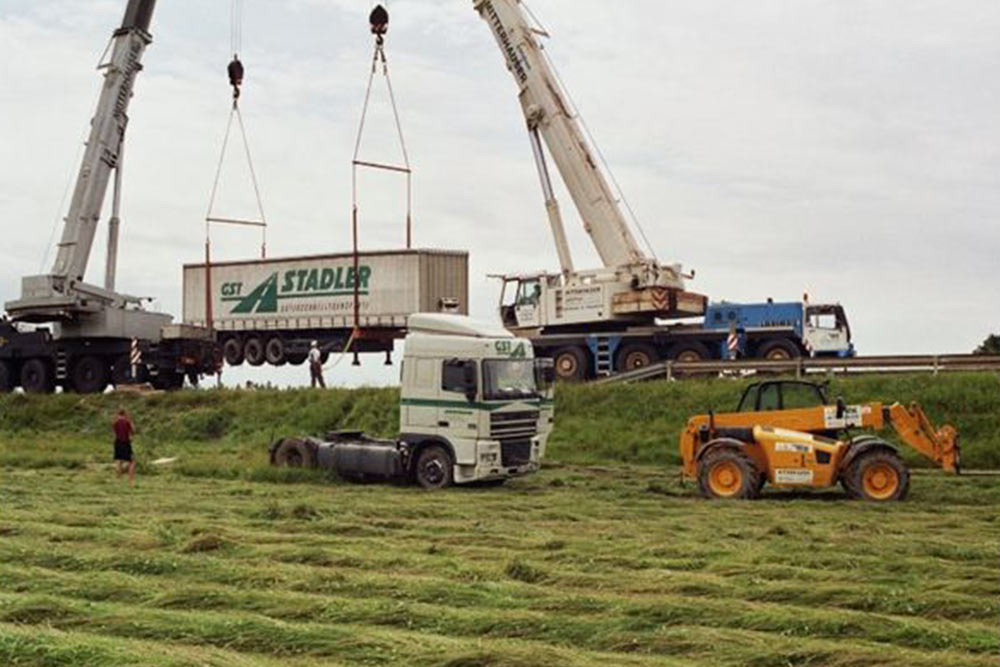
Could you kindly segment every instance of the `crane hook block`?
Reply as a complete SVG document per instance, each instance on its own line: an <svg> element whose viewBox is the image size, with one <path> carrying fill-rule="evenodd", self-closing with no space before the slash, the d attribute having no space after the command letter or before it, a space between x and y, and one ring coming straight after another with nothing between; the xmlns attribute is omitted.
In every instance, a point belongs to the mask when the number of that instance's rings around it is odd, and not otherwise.
<svg viewBox="0 0 1000 667"><path fill-rule="evenodd" d="M240 87L243 81L244 75L244 69L243 65L235 53L233 59L229 64L227 68L227 71L230 83L233 88L233 94L235 100L239 97Z"/></svg>
<svg viewBox="0 0 1000 667"><path fill-rule="evenodd" d="M378 36L386 34L388 29L389 17L387 10L379 3L372 11L369 18L372 33Z"/></svg>

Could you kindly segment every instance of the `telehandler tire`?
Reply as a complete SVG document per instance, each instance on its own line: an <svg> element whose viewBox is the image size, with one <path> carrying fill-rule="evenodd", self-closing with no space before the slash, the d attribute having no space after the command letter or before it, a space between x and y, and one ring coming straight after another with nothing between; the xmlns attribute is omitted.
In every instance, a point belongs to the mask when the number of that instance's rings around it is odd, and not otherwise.
<svg viewBox="0 0 1000 667"><path fill-rule="evenodd" d="M749 456L736 449L727 447L708 452L699 464L698 482L700 491L703 496L710 499L752 499L757 498L763 485L762 480L763 476Z"/></svg>
<svg viewBox="0 0 1000 667"><path fill-rule="evenodd" d="M899 456L886 447L879 447L870 451L859 454L842 474L842 484L851 496L855 498L875 502L902 501L907 496L910 484L910 475L906 465Z"/></svg>

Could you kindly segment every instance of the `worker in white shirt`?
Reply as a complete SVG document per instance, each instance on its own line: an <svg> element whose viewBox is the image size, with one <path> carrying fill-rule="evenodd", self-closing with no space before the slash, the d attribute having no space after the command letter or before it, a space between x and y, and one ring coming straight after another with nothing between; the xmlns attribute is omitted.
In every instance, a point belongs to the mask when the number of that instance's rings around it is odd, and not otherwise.
<svg viewBox="0 0 1000 667"><path fill-rule="evenodd" d="M311 387L314 388L318 385L325 389L326 387L323 375L323 371L322 354L319 348L318 341L312 340L310 350L308 356L308 360L310 369L311 381Z"/></svg>

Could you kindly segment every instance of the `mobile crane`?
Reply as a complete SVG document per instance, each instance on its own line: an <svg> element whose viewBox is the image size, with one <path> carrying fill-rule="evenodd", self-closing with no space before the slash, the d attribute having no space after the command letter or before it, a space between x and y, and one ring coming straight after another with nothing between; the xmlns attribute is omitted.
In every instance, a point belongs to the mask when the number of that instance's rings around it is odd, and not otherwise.
<svg viewBox="0 0 1000 667"><path fill-rule="evenodd" d="M23 277L21 298L5 304L9 317L0 322L0 393L20 387L29 392L44 393L53 391L57 385L81 393L102 392L110 382L149 381L159 388L179 388L186 376L192 379L215 370L213 337L208 329L172 324L172 316L144 309L144 299L115 291L124 143L129 106L145 49L153 41L149 29L156 0L129 0L121 26L113 34L99 69L104 70L104 81L53 266L49 274ZM109 183L113 180L113 203L108 228L107 256L103 287L86 282L85 275ZM31 329L24 324L47 324L51 327Z"/></svg>
<svg viewBox="0 0 1000 667"><path fill-rule="evenodd" d="M553 357L558 378L576 380L644 367L668 357L686 362L725 356L735 348L726 341L739 327L739 355L782 359L811 354L851 355L850 332L840 306L798 303L716 304L709 308L705 297L685 290L684 275L680 264L662 265L641 250L586 137L580 120L575 114L539 39L549 35L533 22L521 0L473 0L474 7L488 24L517 86L562 272L492 276L501 280L500 314L504 325L514 333L531 339L538 355ZM580 270L574 267L542 142L549 152L604 266L598 269ZM837 323L825 328L809 327L808 320L836 313ZM657 320L671 320L706 315L702 324L659 324Z"/></svg>

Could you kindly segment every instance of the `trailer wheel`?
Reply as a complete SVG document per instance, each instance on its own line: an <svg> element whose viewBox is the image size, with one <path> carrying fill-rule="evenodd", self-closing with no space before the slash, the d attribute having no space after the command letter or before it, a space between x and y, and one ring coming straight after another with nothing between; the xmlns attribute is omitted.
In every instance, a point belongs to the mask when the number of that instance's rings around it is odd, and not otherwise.
<svg viewBox="0 0 1000 667"><path fill-rule="evenodd" d="M109 378L109 370L104 360L95 356L86 356L79 359L73 366L71 374L71 386L75 392L84 394L102 393L107 386Z"/></svg>
<svg viewBox="0 0 1000 667"><path fill-rule="evenodd" d="M761 473L751 459L743 452L727 447L708 452L699 464L698 480L700 492L704 497L712 499L754 499L758 496L762 487L761 480Z"/></svg>
<svg viewBox="0 0 1000 667"><path fill-rule="evenodd" d="M27 393L36 393L40 394L53 393L55 386L52 369L46 360L35 358L28 360L23 364L20 375L21 385Z"/></svg>
<svg viewBox="0 0 1000 667"><path fill-rule="evenodd" d="M230 336L223 342L222 347L223 358L228 365L234 367L242 365L244 361L244 355L243 346L239 338L235 336Z"/></svg>
<svg viewBox="0 0 1000 667"><path fill-rule="evenodd" d="M259 337L253 336L246 340L244 347L244 355L246 362L253 366L258 367L264 364L266 360L264 345Z"/></svg>
<svg viewBox="0 0 1000 667"><path fill-rule="evenodd" d="M793 343L786 339L774 339L765 342L758 350L757 357L771 361L787 361L801 357L801 350Z"/></svg>
<svg viewBox="0 0 1000 667"><path fill-rule="evenodd" d="M558 379L565 381L581 381L585 379L587 375L587 354L581 347L571 346L558 349L553 355L553 362L555 371Z"/></svg>
<svg viewBox="0 0 1000 667"><path fill-rule="evenodd" d="M8 393L13 390L13 380L10 365L4 361L0 361L0 394L4 393Z"/></svg>
<svg viewBox="0 0 1000 667"><path fill-rule="evenodd" d="M268 340L265 346L265 356L267 363L276 366L281 366L285 364L287 360L286 358L285 347L283 339L278 336L274 336Z"/></svg>
<svg viewBox="0 0 1000 667"><path fill-rule="evenodd" d="M910 476L906 465L898 455L886 447L879 447L858 455L843 474L845 488L855 498L876 502L901 501L909 494Z"/></svg>
<svg viewBox="0 0 1000 667"><path fill-rule="evenodd" d="M306 467L316 467L314 452L307 442L297 439L285 439L277 447L273 456L274 465L281 467L293 467L297 468Z"/></svg>
<svg viewBox="0 0 1000 667"><path fill-rule="evenodd" d="M642 343L632 343L622 347L618 354L617 365L618 372L625 372L645 368L659 361L659 355L655 347L651 345Z"/></svg>
<svg viewBox="0 0 1000 667"><path fill-rule="evenodd" d="M431 445L422 450L417 460L415 473L417 481L424 489L433 490L446 488L451 486L453 482L453 460L445 448L439 445Z"/></svg>

